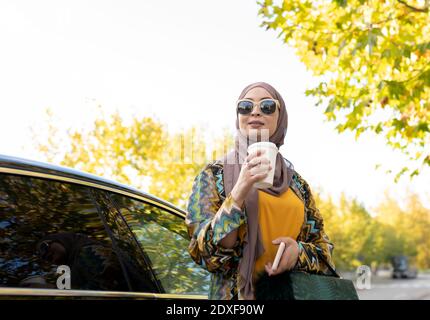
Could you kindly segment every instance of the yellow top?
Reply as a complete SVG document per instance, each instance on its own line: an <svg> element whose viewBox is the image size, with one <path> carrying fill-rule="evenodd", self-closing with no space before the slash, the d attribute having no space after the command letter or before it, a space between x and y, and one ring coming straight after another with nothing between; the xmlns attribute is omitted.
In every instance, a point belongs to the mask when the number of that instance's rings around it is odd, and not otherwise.
<svg viewBox="0 0 430 320"><path fill-rule="evenodd" d="M268 262L273 262L277 252L278 245L271 244L273 240L279 237L290 237L296 240L300 233L304 220L304 205L291 188L278 197L259 190L258 192L259 196L259 223L261 232L262 240L265 250L264 254L256 260L254 272L254 278L257 273L265 270L264 266Z"/></svg>

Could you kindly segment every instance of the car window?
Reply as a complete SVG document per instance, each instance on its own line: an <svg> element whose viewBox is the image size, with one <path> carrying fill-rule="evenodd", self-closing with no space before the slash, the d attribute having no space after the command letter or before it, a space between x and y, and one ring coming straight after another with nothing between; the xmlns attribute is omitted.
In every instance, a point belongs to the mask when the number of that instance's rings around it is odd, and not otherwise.
<svg viewBox="0 0 430 320"><path fill-rule="evenodd" d="M166 293L178 294L196 294L207 295L209 290L210 274L192 260L188 252L189 239L184 219L156 206L115 194L111 194L111 198L117 206L141 245L149 257L153 268Z"/></svg>
<svg viewBox="0 0 430 320"><path fill-rule="evenodd" d="M71 184L35 178L4 174L0 174L0 286L9 287L48 288L56 289L58 277L57 270L58 266L69 266L71 289L90 290L128 291L129 289L117 252L113 249L113 244L103 222L88 188ZM65 279L62 284L66 285Z"/></svg>
<svg viewBox="0 0 430 320"><path fill-rule="evenodd" d="M139 244L130 228L121 214L118 207L114 206L108 192L94 189L92 192L104 220L108 226L111 236L114 241L114 246L116 246L120 256L120 260L123 266L127 280L131 289L138 292L143 292L164 293L163 289L151 268L151 264L149 258Z"/></svg>

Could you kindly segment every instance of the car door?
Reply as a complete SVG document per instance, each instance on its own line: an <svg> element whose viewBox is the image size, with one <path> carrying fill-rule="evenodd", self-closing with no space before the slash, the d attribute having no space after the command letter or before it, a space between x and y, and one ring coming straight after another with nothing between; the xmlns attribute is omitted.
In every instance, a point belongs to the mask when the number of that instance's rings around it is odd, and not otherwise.
<svg viewBox="0 0 430 320"><path fill-rule="evenodd" d="M97 189L86 185L85 181L76 180L74 184L62 176L45 178L43 174L23 170L22 175L0 173L0 295L7 296L83 298L88 297L105 298L116 297L152 299L160 297L161 290L151 270L141 257L139 245L133 245L133 234L126 228L117 228L101 210L103 203L97 203L95 196ZM57 282L61 276L68 276L61 283Z"/></svg>
<svg viewBox="0 0 430 320"><path fill-rule="evenodd" d="M177 211L168 208L154 201L148 201L135 199L118 194L109 192L104 195L108 196L125 221L139 243L147 258L164 293L172 295L176 298L186 297L191 295L197 298L207 298L209 292L210 282L210 273L194 262L191 258L187 249L190 241L184 221L184 216Z"/></svg>
<svg viewBox="0 0 430 320"><path fill-rule="evenodd" d="M0 295L7 296L86 298L137 298L141 299L180 298L204 298L207 287L201 287L201 279L207 282L208 275L199 270L197 276L190 272L190 279L183 280L184 276L182 271L177 279L182 279L187 286L187 290L173 290L164 284L166 279L159 270L168 270L161 265L168 260L153 260L151 241L144 247L142 239L138 240L140 226L130 219L131 226L125 221L134 215L121 213L124 204L139 203L141 209L144 202L133 199L124 194L108 192L103 189L115 190L101 185L87 184L83 181L69 179L59 176L54 179L43 178L41 174L28 171L20 175L0 173ZM192 267L191 260L187 255L183 219L164 211L159 217L159 222L171 215L174 223L182 224L181 245L180 254ZM70 280L70 290L58 290L58 280L61 275L57 273L59 265L69 267ZM57 253L59 247L63 251L68 251L64 259L53 258ZM175 274L169 270L168 275L174 278ZM190 289L200 286L198 290ZM174 228L168 231L174 233Z"/></svg>

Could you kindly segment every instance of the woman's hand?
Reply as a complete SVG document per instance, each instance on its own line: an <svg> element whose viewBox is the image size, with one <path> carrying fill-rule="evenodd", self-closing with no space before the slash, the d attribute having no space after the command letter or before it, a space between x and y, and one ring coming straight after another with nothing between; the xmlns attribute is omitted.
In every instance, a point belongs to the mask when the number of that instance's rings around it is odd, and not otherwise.
<svg viewBox="0 0 430 320"><path fill-rule="evenodd" d="M257 150L246 157L244 162L242 165L240 173L237 181L231 192L232 197L237 205L242 206L248 193L252 187L254 183L264 179L268 174L271 169L270 162L268 158L263 155L265 150Z"/></svg>
<svg viewBox="0 0 430 320"><path fill-rule="evenodd" d="M293 239L289 237L279 237L271 242L278 245L283 241L286 245L278 266L273 272L272 267L272 262L268 262L265 266L265 269L269 276L281 274L282 272L293 269L297 262L299 254L299 247L297 242Z"/></svg>

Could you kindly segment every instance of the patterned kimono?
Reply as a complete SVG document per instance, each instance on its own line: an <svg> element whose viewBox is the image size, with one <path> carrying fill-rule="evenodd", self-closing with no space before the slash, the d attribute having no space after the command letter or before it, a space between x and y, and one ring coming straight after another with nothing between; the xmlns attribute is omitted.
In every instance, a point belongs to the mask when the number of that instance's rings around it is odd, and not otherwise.
<svg viewBox="0 0 430 320"><path fill-rule="evenodd" d="M194 180L192 191L188 204L188 213L185 221L191 240L189 247L189 252L193 260L211 273L211 283L209 295L209 299L242 299L238 287L238 265L243 253L244 242L247 229L247 220L246 209L240 210L237 206L233 206L233 200L230 194L226 196L224 191L223 180L223 164L218 160L207 165ZM328 273L328 267L318 256L317 250L333 268L332 253L334 247L325 233L322 216L317 208L309 186L299 174L295 171L290 187L304 203L305 210L304 215L304 222L300 234L296 240L299 247L299 256L294 270L323 274ZM216 244L234 229L238 229L238 239L234 247L228 249Z"/></svg>

